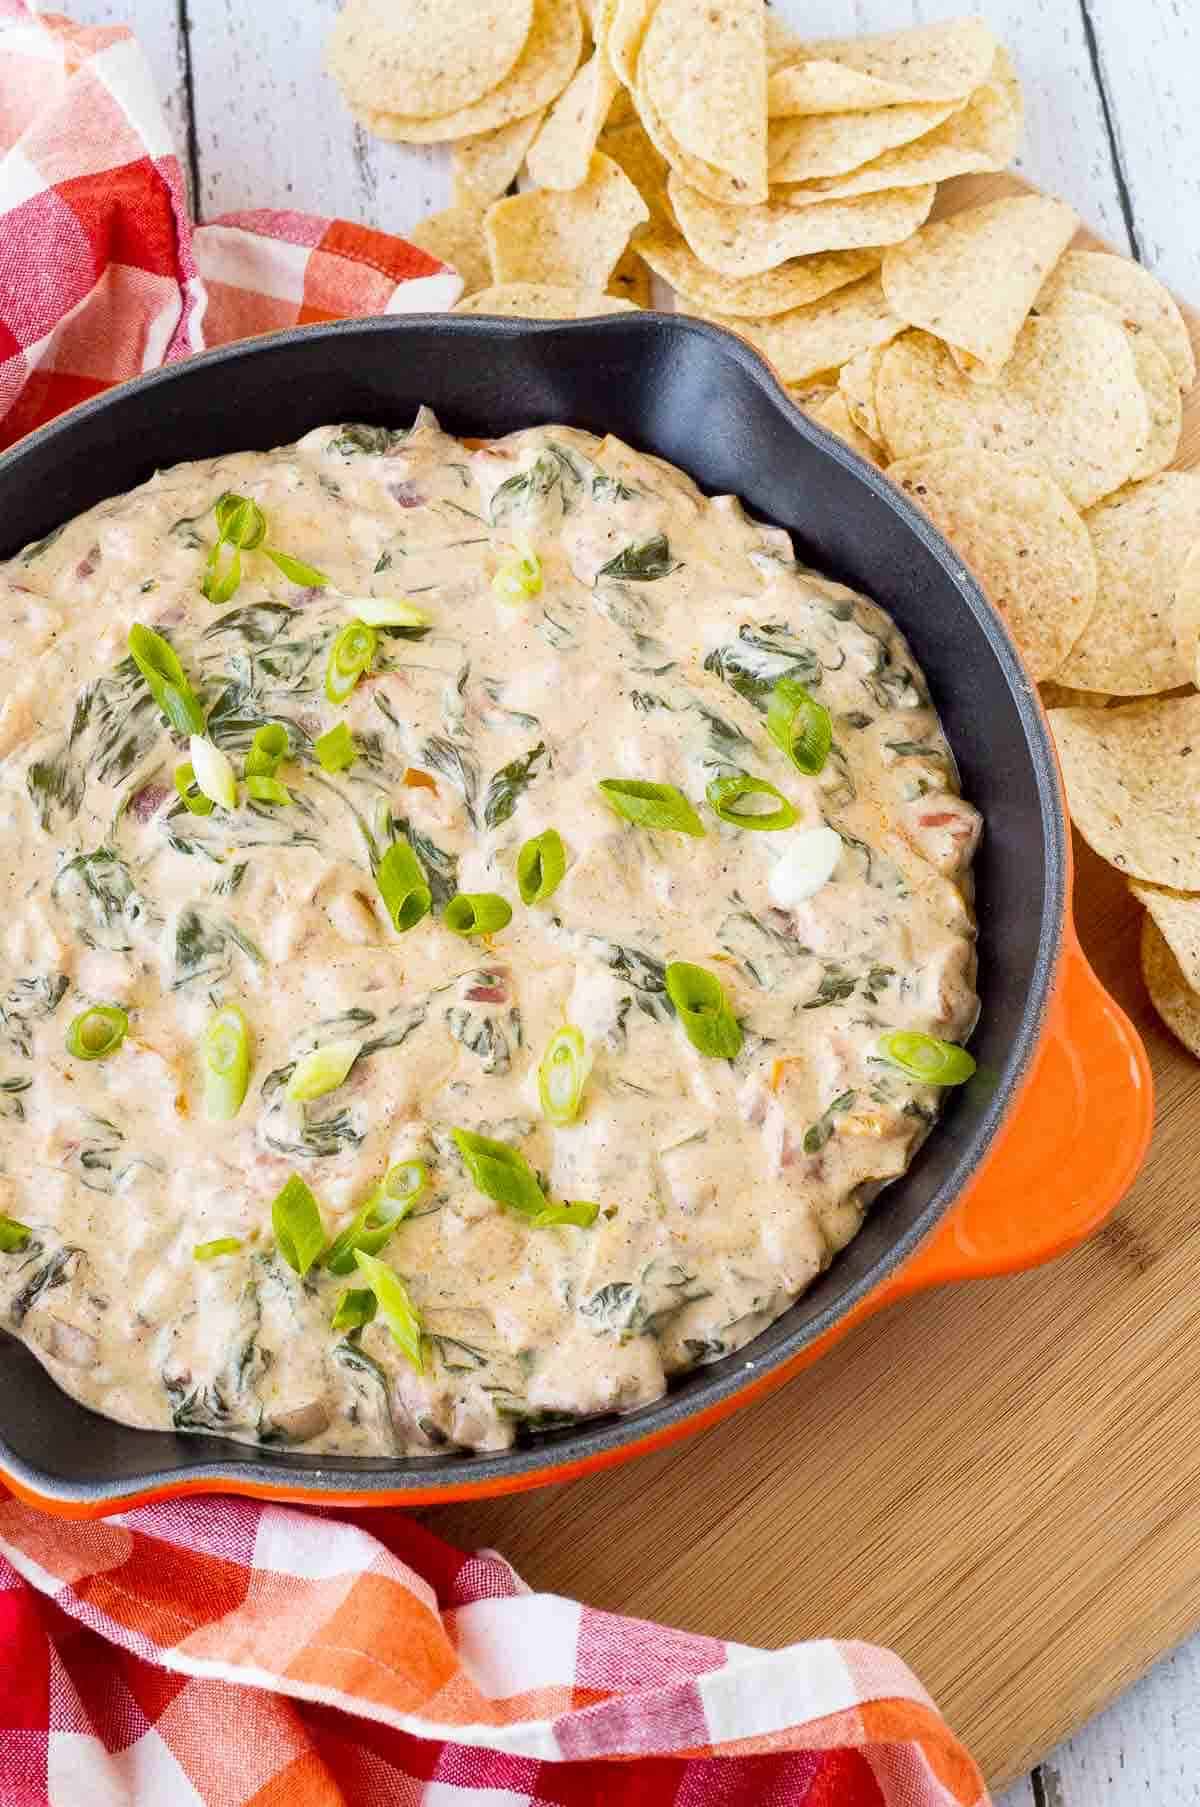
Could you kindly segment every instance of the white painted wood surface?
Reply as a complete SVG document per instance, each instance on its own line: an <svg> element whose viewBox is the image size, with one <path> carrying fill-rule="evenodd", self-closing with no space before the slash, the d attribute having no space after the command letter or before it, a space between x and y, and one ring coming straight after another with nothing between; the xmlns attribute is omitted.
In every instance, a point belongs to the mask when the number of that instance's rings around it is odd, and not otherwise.
<svg viewBox="0 0 1200 1807"><path fill-rule="evenodd" d="M400 231L449 200L445 153L377 143L351 123L321 65L321 47L337 0L261 0L67 0L58 3L92 23L128 22L136 28L153 70L203 217L250 206L297 207ZM1133 251L1194 302L1200 294L1200 0L973 0L1016 56L1027 99L1027 135L1018 166L1031 180L1071 201L1088 223L1121 249ZM1200 1637L1170 1658L997 1802L997 1807L1200 1807ZM809 36L883 30L949 15L955 0L777 0L779 15Z"/></svg>

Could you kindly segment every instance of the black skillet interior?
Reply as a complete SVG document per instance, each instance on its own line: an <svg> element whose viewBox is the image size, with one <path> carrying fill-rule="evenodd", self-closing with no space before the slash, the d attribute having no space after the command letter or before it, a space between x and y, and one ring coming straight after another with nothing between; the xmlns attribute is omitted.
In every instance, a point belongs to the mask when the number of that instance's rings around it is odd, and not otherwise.
<svg viewBox="0 0 1200 1807"><path fill-rule="evenodd" d="M618 435L687 469L707 492L737 492L757 515L790 529L801 557L881 601L911 640L961 765L965 791L987 818L977 872L983 1017L973 1044L982 1076L952 1099L943 1122L906 1176L885 1192L858 1238L805 1297L742 1353L687 1375L665 1399L626 1417L545 1435L505 1455L355 1462L128 1429L93 1415L60 1392L22 1346L0 1337L0 1465L44 1496L96 1503L200 1475L230 1486L256 1481L319 1491L449 1488L462 1495L622 1446L711 1405L814 1340L899 1264L948 1207L983 1156L1034 1045L1053 978L1066 899L1064 830L1049 739L1025 678L996 619L947 546L884 480L794 408L761 362L735 338L694 321L645 313L563 325L430 316L309 328L216 351L98 398L0 458L0 558L79 512L175 462L279 445L331 420L405 425L424 401L452 433L492 436L551 420Z"/></svg>

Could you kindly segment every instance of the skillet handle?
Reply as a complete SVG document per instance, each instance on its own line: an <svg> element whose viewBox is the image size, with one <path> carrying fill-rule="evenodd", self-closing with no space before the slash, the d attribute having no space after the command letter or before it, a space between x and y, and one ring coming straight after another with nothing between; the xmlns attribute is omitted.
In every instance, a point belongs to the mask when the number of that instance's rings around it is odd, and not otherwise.
<svg viewBox="0 0 1200 1807"><path fill-rule="evenodd" d="M1127 1016L1097 981L1068 919L1058 979L1037 1051L1011 1114L984 1163L945 1222L876 1297L881 1305L942 1284L1021 1270L1044 1263L1078 1245L1104 1221L1130 1187L1146 1154L1153 1122L1153 1083L1145 1048Z"/></svg>

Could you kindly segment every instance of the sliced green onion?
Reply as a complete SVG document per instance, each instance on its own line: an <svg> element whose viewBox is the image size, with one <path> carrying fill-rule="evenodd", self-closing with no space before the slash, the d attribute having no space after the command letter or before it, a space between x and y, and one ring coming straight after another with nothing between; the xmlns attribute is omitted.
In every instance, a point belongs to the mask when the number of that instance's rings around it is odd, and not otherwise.
<svg viewBox="0 0 1200 1807"><path fill-rule="evenodd" d="M318 737L314 743L314 752L323 770L332 773L348 768L358 757L358 751L351 732L344 722L339 722L335 727Z"/></svg>
<svg viewBox="0 0 1200 1807"><path fill-rule="evenodd" d="M317 569L274 548L263 546L263 552L290 581L305 588L324 588L329 585L330 579Z"/></svg>
<svg viewBox="0 0 1200 1807"><path fill-rule="evenodd" d="M325 675L325 693L330 703L341 704L346 702L363 674L369 669L376 651L377 637L375 629L357 618L338 633L329 652Z"/></svg>
<svg viewBox="0 0 1200 1807"><path fill-rule="evenodd" d="M538 1069L538 1087L543 1113L550 1122L559 1126L570 1124L579 1116L583 1091L592 1064L582 1032L576 1026L567 1024L551 1038Z"/></svg>
<svg viewBox="0 0 1200 1807"><path fill-rule="evenodd" d="M802 773L812 776L819 774L826 763L832 742L832 725L829 711L795 680L781 679L775 685L768 704L766 724L769 735Z"/></svg>
<svg viewBox="0 0 1200 1807"><path fill-rule="evenodd" d="M200 791L196 781L193 765L188 761L176 767L174 774L175 787L183 803L192 814L199 816L210 815L214 807L213 801Z"/></svg>
<svg viewBox="0 0 1200 1807"><path fill-rule="evenodd" d="M235 770L228 756L200 734L192 734L189 747L196 784L204 795L227 810L233 810L237 803L237 782Z"/></svg>
<svg viewBox="0 0 1200 1807"><path fill-rule="evenodd" d="M204 716L200 705L192 691L177 655L165 638L143 624L137 623L130 628L127 642L130 655L171 727L179 734L196 734L203 732Z"/></svg>
<svg viewBox="0 0 1200 1807"><path fill-rule="evenodd" d="M196 1244L193 1249L193 1258L198 1261L208 1261L229 1254L239 1252L243 1246L241 1239L231 1236L227 1236Z"/></svg>
<svg viewBox="0 0 1200 1807"><path fill-rule="evenodd" d="M289 805L292 801L291 794L285 785L276 777L250 776L245 781L247 794L252 800L262 803L274 805Z"/></svg>
<svg viewBox="0 0 1200 1807"><path fill-rule="evenodd" d="M342 597L342 602L358 620L372 626L416 628L430 626L432 618L428 613L405 599L362 596L364 597Z"/></svg>
<svg viewBox="0 0 1200 1807"><path fill-rule="evenodd" d="M793 826L799 818L796 809L776 787L767 781L749 774L740 773L714 779L708 784L706 793L711 808L722 821L743 829L771 831L783 830ZM752 796L765 796L775 799L778 806L772 810L738 807L742 800Z"/></svg>
<svg viewBox="0 0 1200 1807"><path fill-rule="evenodd" d="M224 492L213 507L220 539L241 550L253 550L260 546L266 534L266 521L262 509L250 499L231 492Z"/></svg>
<svg viewBox="0 0 1200 1807"><path fill-rule="evenodd" d="M254 776L273 777L284 758L288 755L290 744L287 730L281 723L273 722L262 726L255 733L244 763L244 773L247 778Z"/></svg>
<svg viewBox="0 0 1200 1807"><path fill-rule="evenodd" d="M429 1184L428 1170L422 1161L414 1159L393 1165L375 1190L359 1209L351 1223L335 1238L325 1256L325 1264L333 1273L346 1274L354 1272L354 1254L358 1248L369 1254L378 1254L399 1223L409 1215Z"/></svg>
<svg viewBox="0 0 1200 1807"><path fill-rule="evenodd" d="M338 1297L330 1324L330 1330L348 1332L363 1328L376 1317L377 1303L374 1292L366 1288L356 1289L349 1288L342 1291Z"/></svg>
<svg viewBox="0 0 1200 1807"><path fill-rule="evenodd" d="M75 1057L86 1060L102 1059L115 1052L124 1040L129 1024L128 1014L116 1005L99 1005L92 1007L76 1016L69 1026L66 1038L66 1049Z"/></svg>
<svg viewBox="0 0 1200 1807"><path fill-rule="evenodd" d="M432 902L431 891L419 862L407 842L401 841L393 844L383 856L376 871L376 882L394 926L398 932L405 932L413 927L429 912Z"/></svg>
<svg viewBox="0 0 1200 1807"><path fill-rule="evenodd" d="M656 829L665 829L699 837L705 834L703 824L688 798L677 787L668 784L629 779L606 779L599 781L598 787L617 814L640 826Z"/></svg>
<svg viewBox="0 0 1200 1807"><path fill-rule="evenodd" d="M5 1253L18 1252L28 1244L32 1235L32 1228L0 1212L0 1252Z"/></svg>
<svg viewBox="0 0 1200 1807"><path fill-rule="evenodd" d="M317 1202L306 1182L298 1175L292 1174L271 1204L271 1214L274 1233L281 1255L302 1279L322 1253L326 1241Z"/></svg>
<svg viewBox="0 0 1200 1807"><path fill-rule="evenodd" d="M375 1296L380 1314L394 1340L413 1367L420 1373L423 1369L421 1320L400 1277L378 1258L357 1250L355 1256L356 1264Z"/></svg>
<svg viewBox="0 0 1200 1807"><path fill-rule="evenodd" d="M557 830L549 828L524 843L519 851L516 864L517 883L522 900L527 906L539 903L549 898L557 888L566 872L566 856L563 843Z"/></svg>
<svg viewBox="0 0 1200 1807"><path fill-rule="evenodd" d="M600 1208L598 1204L590 1201L574 1201L551 1205L531 1220L531 1228L554 1227L564 1225L585 1228L590 1227L598 1217Z"/></svg>
<svg viewBox="0 0 1200 1807"><path fill-rule="evenodd" d="M492 582L493 591L501 601L511 605L519 605L539 594L543 586L541 561L529 546L525 546L502 562Z"/></svg>
<svg viewBox="0 0 1200 1807"><path fill-rule="evenodd" d="M467 937L496 932L504 928L511 921L512 909L506 899L495 893L468 894L460 892L447 903L443 918L445 926L460 936Z"/></svg>
<svg viewBox="0 0 1200 1807"><path fill-rule="evenodd" d="M234 549L225 569L221 570L221 556L226 543L219 539L210 552L201 583L201 591L205 598L215 606L221 606L230 601L240 587L242 576L241 553Z"/></svg>
<svg viewBox="0 0 1200 1807"><path fill-rule="evenodd" d="M743 1034L719 980L704 968L683 962L675 962L666 966L665 983L667 994L677 1011L688 1038L701 1054L714 1058L733 1059L742 1048Z"/></svg>
<svg viewBox="0 0 1200 1807"><path fill-rule="evenodd" d="M298 1060L287 1083L285 1096L294 1101L308 1101L325 1095L341 1086L348 1076L360 1053L361 1043L358 1039L350 1038L324 1044Z"/></svg>
<svg viewBox="0 0 1200 1807"><path fill-rule="evenodd" d="M230 1121L236 1117L244 1101L248 1087L251 1062L251 1050L249 1029L242 1011L234 1004L223 1006L214 1014L205 1028L201 1045L204 1070L204 1096L206 1117L214 1121Z"/></svg>
<svg viewBox="0 0 1200 1807"><path fill-rule="evenodd" d="M453 1129L452 1136L470 1176L477 1188L488 1197L527 1216L535 1216L547 1208L548 1201L525 1157L510 1145L463 1129Z"/></svg>
<svg viewBox="0 0 1200 1807"><path fill-rule="evenodd" d="M977 1071L977 1063L971 1054L957 1044L916 1031L892 1031L880 1038L879 1047L885 1058L911 1078L922 1083L943 1086L963 1084Z"/></svg>

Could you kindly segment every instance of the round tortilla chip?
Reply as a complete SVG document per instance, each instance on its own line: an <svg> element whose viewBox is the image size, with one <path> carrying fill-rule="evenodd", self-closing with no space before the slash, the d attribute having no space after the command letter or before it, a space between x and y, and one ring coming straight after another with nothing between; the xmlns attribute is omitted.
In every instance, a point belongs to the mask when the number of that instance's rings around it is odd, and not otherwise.
<svg viewBox="0 0 1200 1807"><path fill-rule="evenodd" d="M586 181L591 158L618 88L618 79L602 46L582 65L554 105L527 157L529 176L541 187L564 190L575 188Z"/></svg>
<svg viewBox="0 0 1200 1807"><path fill-rule="evenodd" d="M1127 875L1179 891L1200 891L1200 695L1165 701L1155 699L1128 708L1052 710L1049 716L1061 763L1072 819L1094 852Z"/></svg>
<svg viewBox="0 0 1200 1807"><path fill-rule="evenodd" d="M1086 526L1061 489L1038 462L1013 460L996 453L963 447L896 462L888 468L888 478L912 496L974 572L1019 647L1034 679L1048 677L1058 668L1085 625L1095 604L1097 588L1096 564Z"/></svg>
<svg viewBox="0 0 1200 1807"><path fill-rule="evenodd" d="M599 151L591 159L586 182L568 192L537 188L495 201L486 212L484 226L494 283L540 282L586 290L604 290L634 228L648 218L647 207L621 167Z"/></svg>
<svg viewBox="0 0 1200 1807"><path fill-rule="evenodd" d="M1200 668L1200 543L1186 557L1176 585L1173 609L1173 620L1177 644L1181 655L1189 661L1192 680L1195 684Z"/></svg>
<svg viewBox="0 0 1200 1807"><path fill-rule="evenodd" d="M996 39L981 18L962 18L897 32L813 41L799 46L800 59L773 72L768 89L768 109L771 116L863 110L915 102L963 99L986 79L996 53Z"/></svg>
<svg viewBox="0 0 1200 1807"><path fill-rule="evenodd" d="M539 109L527 116L491 130L457 140L452 145L452 198L456 205L473 203L482 206L504 194L517 176L526 154L544 119L544 110Z"/></svg>
<svg viewBox="0 0 1200 1807"><path fill-rule="evenodd" d="M906 238L928 217L936 192L932 184L844 201L832 201L797 209L774 203L753 207L731 207L714 202L687 185L673 172L668 183L668 195L687 243L701 261L722 274L740 278L760 274L792 258L828 251L890 245Z"/></svg>
<svg viewBox="0 0 1200 1807"><path fill-rule="evenodd" d="M806 183L819 178L845 176L893 150L925 136L946 120L961 102L946 101L935 103L915 103L863 112L806 116L779 121L771 126L769 136L769 176L772 184Z"/></svg>
<svg viewBox="0 0 1200 1807"><path fill-rule="evenodd" d="M470 105L429 119L352 104L352 111L365 128L386 140L417 143L444 142L489 131L523 118L550 105L568 84L579 62L583 39L582 19L576 0L534 0L533 20L527 41L511 70L497 86Z"/></svg>
<svg viewBox="0 0 1200 1807"><path fill-rule="evenodd" d="M1200 1059L1200 996L1190 987L1177 959L1152 917L1148 914L1143 921L1140 952L1143 977L1152 1003L1163 1023L1194 1056Z"/></svg>
<svg viewBox="0 0 1200 1807"><path fill-rule="evenodd" d="M483 206L478 202L469 202L428 216L406 232L408 240L456 269L463 280L465 295L490 284L491 273L483 229Z"/></svg>
<svg viewBox="0 0 1200 1807"><path fill-rule="evenodd" d="M766 202L767 190L766 58L764 12L761 0L658 0L638 55L635 99L649 102L680 149L728 178L735 198L745 204Z"/></svg>
<svg viewBox="0 0 1200 1807"><path fill-rule="evenodd" d="M1051 317L1030 319L1020 333L1015 352L996 383L981 382L961 373L945 344L921 332L906 333L886 349L876 377L875 395L884 441L899 458L966 444L1042 461L1077 508L1087 508L1126 482L1147 429L1147 408L1126 334L1111 322L1096 315L1065 323Z"/></svg>
<svg viewBox="0 0 1200 1807"><path fill-rule="evenodd" d="M1194 992L1200 990L1200 896L1170 891L1131 880L1129 887L1134 897L1146 908L1177 962L1185 984Z"/></svg>
<svg viewBox="0 0 1200 1807"><path fill-rule="evenodd" d="M496 87L512 69L530 35L534 0L456 0L448 7L443 0L348 0L334 22L327 49L327 65L353 107L429 119L468 107Z"/></svg>
<svg viewBox="0 0 1200 1807"><path fill-rule="evenodd" d="M1044 709L1075 708L1103 709L1113 700L1107 693L1072 689L1052 680L1044 680L1039 685L1039 692Z"/></svg>
<svg viewBox="0 0 1200 1807"><path fill-rule="evenodd" d="M845 175L824 177L788 186L783 192L790 205L803 205L819 199L848 198L899 186L943 181L959 175L1000 170L1009 164L1017 152L1023 115L1023 100L1014 79L993 79L979 89L941 125L915 141L885 153ZM878 112L863 117L879 118Z"/></svg>
<svg viewBox="0 0 1200 1807"><path fill-rule="evenodd" d="M845 399L850 417L860 431L881 448L885 443L875 401L875 382L884 346L879 345L868 348L846 362L838 372L838 385Z"/></svg>
<svg viewBox="0 0 1200 1807"><path fill-rule="evenodd" d="M760 275L739 280L716 274L694 256L680 233L652 227L637 238L637 250L654 271L679 293L689 310L705 310L746 318L768 318L808 304L849 285L879 267L881 252L870 250L829 253L790 261Z"/></svg>
<svg viewBox="0 0 1200 1807"><path fill-rule="evenodd" d="M1095 552L1099 585L1096 607L1081 636L1057 675L1065 685L1130 696L1162 691L1192 680L1194 643L1183 621L1176 627L1177 593L1190 552L1200 541L1200 474L1168 471L1142 483L1130 484L1085 515Z"/></svg>
<svg viewBox="0 0 1200 1807"><path fill-rule="evenodd" d="M883 344L904 328L889 310L876 272L807 306L767 319L745 319L703 312L702 317L744 338L769 362L783 383L800 383L825 370L836 369L867 347Z"/></svg>
<svg viewBox="0 0 1200 1807"><path fill-rule="evenodd" d="M1132 333L1146 333L1159 344L1182 390L1188 390L1196 380L1196 358L1188 329L1174 297L1157 278L1138 264L1116 254L1074 250L1063 257L1050 276L1036 302L1039 313L1051 309L1062 290L1079 290L1097 296L1120 310L1121 318Z"/></svg>
<svg viewBox="0 0 1200 1807"><path fill-rule="evenodd" d="M504 283L486 288L458 303L452 311L459 313L525 318L537 320L572 320L639 310L633 302L595 291L586 292L566 287L539 283Z"/></svg>
<svg viewBox="0 0 1200 1807"><path fill-rule="evenodd" d="M844 397L835 388L814 400L806 402L788 386L790 394L811 418L848 444L858 455L877 468L883 469L881 448L859 429L851 417Z"/></svg>
<svg viewBox="0 0 1200 1807"><path fill-rule="evenodd" d="M1064 203L1039 195L1009 196L923 227L907 244L892 247L883 258L883 284L896 314L963 352L989 372L997 372L1011 357L1019 334L1051 268L1059 259L1078 227L1078 216Z"/></svg>
<svg viewBox="0 0 1200 1807"><path fill-rule="evenodd" d="M1129 337L1139 380L1146 398L1149 415L1149 427L1131 474L1134 480L1147 479L1164 471L1173 463L1179 448L1183 423L1183 397L1170 366L1158 343L1145 334L1129 333Z"/></svg>

